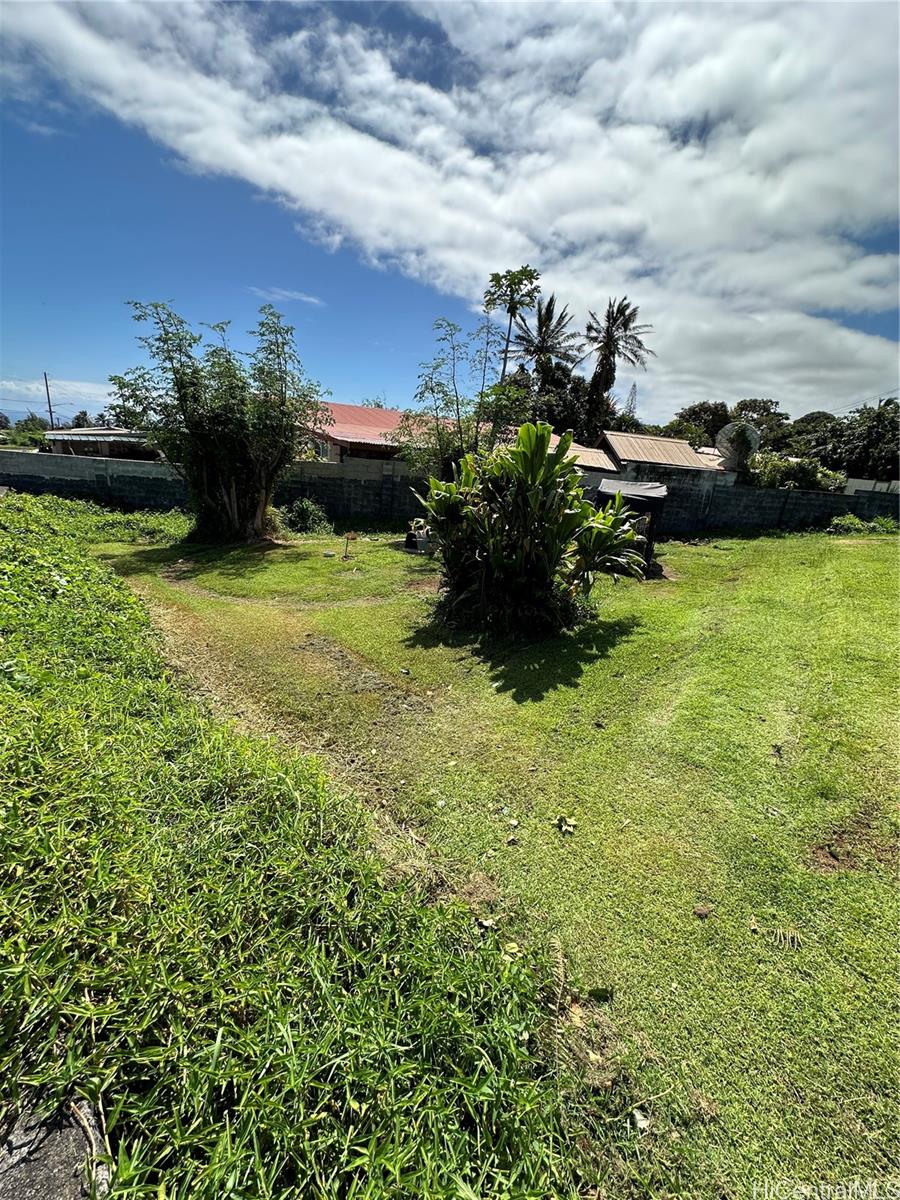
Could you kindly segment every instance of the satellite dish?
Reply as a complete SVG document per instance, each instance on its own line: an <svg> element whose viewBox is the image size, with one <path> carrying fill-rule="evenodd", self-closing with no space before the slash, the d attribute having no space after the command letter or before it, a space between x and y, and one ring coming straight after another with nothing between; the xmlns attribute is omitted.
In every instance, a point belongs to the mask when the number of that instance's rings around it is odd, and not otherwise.
<svg viewBox="0 0 900 1200"><path fill-rule="evenodd" d="M734 470L744 465L747 461L759 448L761 441L761 434L753 425L745 421L734 421L724 426L719 432L716 438L716 447L723 460L723 465L726 469Z"/></svg>

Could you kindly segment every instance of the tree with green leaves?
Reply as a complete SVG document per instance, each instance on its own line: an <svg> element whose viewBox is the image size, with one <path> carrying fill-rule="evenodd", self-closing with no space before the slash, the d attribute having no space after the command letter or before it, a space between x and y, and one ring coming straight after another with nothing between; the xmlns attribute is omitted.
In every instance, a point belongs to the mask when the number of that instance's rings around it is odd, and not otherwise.
<svg viewBox="0 0 900 1200"><path fill-rule="evenodd" d="M702 426L678 416L660 429L660 436L687 441L695 449L708 444L707 433L706 429Z"/></svg>
<svg viewBox="0 0 900 1200"><path fill-rule="evenodd" d="M643 433L646 427L637 415L637 385L633 381L624 403L614 403L612 414L603 428L608 430L629 433Z"/></svg>
<svg viewBox="0 0 900 1200"><path fill-rule="evenodd" d="M624 297L620 300L610 298L602 319L591 309L585 335L590 354L597 357L590 383L590 394L592 403L611 393L615 383L618 361L645 370L648 357L655 353L645 345L644 338L653 326L638 323L639 308Z"/></svg>
<svg viewBox="0 0 900 1200"><path fill-rule="evenodd" d="M24 433L42 433L50 430L50 424L48 420L31 410L28 410L25 417L21 418L15 422L14 430Z"/></svg>
<svg viewBox="0 0 900 1200"><path fill-rule="evenodd" d="M531 364L540 379L554 362L558 362L571 367L581 360L583 349L583 340L579 334L569 328L573 319L566 305L557 314L555 294L551 294L545 301L538 297L536 304L534 329L530 326L526 316L520 315L516 316L513 354L525 364Z"/></svg>
<svg viewBox="0 0 900 1200"><path fill-rule="evenodd" d="M675 413L674 420L703 431L701 445L714 446L717 434L733 419L725 402L704 401L685 406Z"/></svg>
<svg viewBox="0 0 900 1200"><path fill-rule="evenodd" d="M757 429L761 436L760 449L780 449L790 419L788 414L779 409L778 402L772 399L749 398L738 401L731 410L730 417L732 421L746 421Z"/></svg>
<svg viewBox="0 0 900 1200"><path fill-rule="evenodd" d="M109 378L115 393L108 411L115 421L127 415L129 427L142 429L185 479L196 518L198 537L214 540L254 540L265 536L274 486L281 472L296 458L308 431L328 424L327 412L321 403L319 385L305 378L295 349L293 331L271 305L262 306L254 331L255 349L245 357L229 346L226 321L206 327L214 337L207 341L167 304L130 302L135 320L150 327L150 332L137 339L149 356L149 364Z"/></svg>
<svg viewBox="0 0 900 1200"><path fill-rule="evenodd" d="M86 410L78 410L71 419L70 426L73 429L85 428L92 427L93 423L90 416Z"/></svg>
<svg viewBox="0 0 900 1200"><path fill-rule="evenodd" d="M501 349L496 325L492 320L483 322L467 336L456 323L440 317L434 324L438 351L432 359L422 364L415 398L420 409L403 414L394 436L400 444L400 454L416 477L423 478L431 474L450 479L456 463L466 454L492 448L506 437L531 414L532 402L529 375L524 381L518 373L496 380L496 368Z"/></svg>
<svg viewBox="0 0 900 1200"><path fill-rule="evenodd" d="M822 461L834 469L845 471L849 477L892 481L900 477L900 446L898 442L898 429L900 425L900 405L896 396L881 398L876 405L864 405L846 417L840 418L829 429L821 455Z"/></svg>
<svg viewBox="0 0 900 1200"><path fill-rule="evenodd" d="M517 269L491 273L489 281L489 285L484 294L484 311L488 314L502 308L509 315L502 356L501 381L506 377L511 346L513 325L520 314L533 308L540 292L540 272L526 264Z"/></svg>
<svg viewBox="0 0 900 1200"><path fill-rule="evenodd" d="M814 410L797 418L785 427L780 438L782 452L792 456L822 458L830 436L839 422L839 418L833 414L823 410Z"/></svg>

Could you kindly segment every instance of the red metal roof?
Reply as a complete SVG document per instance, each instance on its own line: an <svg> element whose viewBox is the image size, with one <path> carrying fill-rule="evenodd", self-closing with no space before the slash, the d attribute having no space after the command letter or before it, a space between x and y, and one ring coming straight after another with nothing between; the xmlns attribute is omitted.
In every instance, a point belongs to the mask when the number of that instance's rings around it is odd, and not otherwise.
<svg viewBox="0 0 900 1200"><path fill-rule="evenodd" d="M368 444L388 448L399 443L392 441L390 436L396 429L403 415L401 410L372 408L366 406L327 402L324 406L331 414L333 424L327 424L318 432L328 440L341 444Z"/></svg>

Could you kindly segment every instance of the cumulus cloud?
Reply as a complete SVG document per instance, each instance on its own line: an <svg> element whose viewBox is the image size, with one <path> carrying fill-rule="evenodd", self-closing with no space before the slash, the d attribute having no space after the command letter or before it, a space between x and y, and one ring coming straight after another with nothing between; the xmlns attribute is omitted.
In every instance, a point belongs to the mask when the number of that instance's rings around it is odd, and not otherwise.
<svg viewBox="0 0 900 1200"><path fill-rule="evenodd" d="M268 302L300 302L314 306L323 306L324 302L319 297L298 291L276 287L261 288L251 285L248 289L251 293Z"/></svg>
<svg viewBox="0 0 900 1200"><path fill-rule="evenodd" d="M481 4L462 2L410 5L406 33L357 22L337 9L262 7L254 5L8 5L5 24L15 72L36 61L79 96L143 130L197 170L240 178L298 212L297 229L329 246L352 244L366 260L389 266L477 304L488 271L529 261L580 316L627 292L653 327L656 358L640 381L642 410L657 416L696 399L772 394L793 411L843 407L852 398L897 386L897 346L821 314L889 312L897 305L898 259L865 244L897 220L897 8L893 5Z"/></svg>

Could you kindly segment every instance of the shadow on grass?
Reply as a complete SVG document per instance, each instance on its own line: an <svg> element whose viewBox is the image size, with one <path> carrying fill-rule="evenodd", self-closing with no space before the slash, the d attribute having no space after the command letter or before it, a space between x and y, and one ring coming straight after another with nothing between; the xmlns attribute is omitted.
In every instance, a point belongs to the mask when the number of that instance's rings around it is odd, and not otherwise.
<svg viewBox="0 0 900 1200"><path fill-rule="evenodd" d="M277 550L292 563L311 559L315 553L314 547L301 545L287 545L269 542L234 545L208 545L186 541L163 547L148 547L137 549L129 553L106 556L118 572L125 575L165 571L178 578L190 579L204 571L214 570L231 579L242 578L264 569L272 552Z"/></svg>
<svg viewBox="0 0 900 1200"><path fill-rule="evenodd" d="M488 666L491 680L499 693L509 693L517 703L538 701L557 688L577 686L584 672L591 664L607 656L619 641L629 636L641 622L637 617L630 616L612 620L595 620L577 630L529 643L520 640L492 638L454 629L435 621L422 625L404 640L408 648L431 648L442 646L466 650Z"/></svg>

